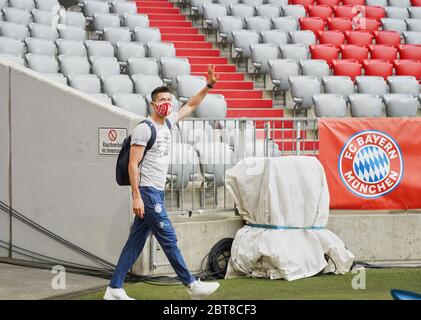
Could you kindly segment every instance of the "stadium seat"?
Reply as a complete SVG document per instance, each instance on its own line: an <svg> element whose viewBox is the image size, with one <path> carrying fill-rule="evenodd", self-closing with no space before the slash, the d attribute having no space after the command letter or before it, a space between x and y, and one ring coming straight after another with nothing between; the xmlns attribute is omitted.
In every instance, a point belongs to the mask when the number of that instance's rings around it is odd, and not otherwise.
<svg viewBox="0 0 421 320"><path fill-rule="evenodd" d="M80 74L89 74L90 72L90 65L88 60L86 57L68 56L60 55L59 54L58 59L60 63L60 70L67 78L69 75Z"/></svg>
<svg viewBox="0 0 421 320"><path fill-rule="evenodd" d="M333 45L337 47L341 46L340 45L345 43L345 36L343 32L336 30L328 30L324 31L320 31L319 34L319 43L322 44L328 44Z"/></svg>
<svg viewBox="0 0 421 320"><path fill-rule="evenodd" d="M310 46L311 58L314 59L321 59L325 60L328 64L330 67L332 64L332 60L337 60L338 58L339 53L339 49L333 45L325 44L320 44L318 45L312 45Z"/></svg>
<svg viewBox="0 0 421 320"><path fill-rule="evenodd" d="M147 28L150 26L150 22L148 16L143 14L127 14L127 13L123 15L122 22L122 26L127 27L128 27L131 32L133 32L138 28Z"/></svg>
<svg viewBox="0 0 421 320"><path fill-rule="evenodd" d="M25 53L25 43L18 39L1 36L0 37L0 54L8 54L23 57Z"/></svg>
<svg viewBox="0 0 421 320"><path fill-rule="evenodd" d="M240 17L230 16L222 16L224 17L219 17L217 18L218 24L218 31L221 38L221 45L226 43L231 44L233 43L232 31L236 31L244 29L243 28L243 21Z"/></svg>
<svg viewBox="0 0 421 320"><path fill-rule="evenodd" d="M327 24L328 30L338 30L343 32L352 30L353 28L351 20L345 18L331 17L332 18L327 18Z"/></svg>
<svg viewBox="0 0 421 320"><path fill-rule="evenodd" d="M341 45L340 48L341 54L341 58L344 59L352 59L357 61L361 64L363 60L368 59L368 48L360 46L354 45Z"/></svg>
<svg viewBox="0 0 421 320"><path fill-rule="evenodd" d="M324 20L325 20L333 15L333 10L331 6L323 5L310 5L308 8L308 13L309 17L318 17L323 19Z"/></svg>
<svg viewBox="0 0 421 320"><path fill-rule="evenodd" d="M418 96L420 91L420 88L418 80L415 77L411 76L390 76L387 80L390 90L391 93L409 94L414 96Z"/></svg>
<svg viewBox="0 0 421 320"><path fill-rule="evenodd" d="M115 45L119 42L131 42L131 34L128 27L120 27L116 28L110 27L105 27L103 30L103 40L108 41L112 44Z"/></svg>
<svg viewBox="0 0 421 320"><path fill-rule="evenodd" d="M388 6L388 4L387 0L365 0L366 5L369 6L379 6L384 7Z"/></svg>
<svg viewBox="0 0 421 320"><path fill-rule="evenodd" d="M102 103L106 103L111 104L112 102L111 97L104 93L98 93L96 94L89 94L89 96L93 99L98 101Z"/></svg>
<svg viewBox="0 0 421 320"><path fill-rule="evenodd" d="M83 28L83 30L86 26L86 19L82 12L71 11L67 11L63 10L59 12L60 20L60 24L66 25Z"/></svg>
<svg viewBox="0 0 421 320"><path fill-rule="evenodd" d="M134 31L134 41L141 42L145 44L145 45L150 41L156 42L160 42L161 40L161 34L159 28L149 28L151 27L140 28L136 27Z"/></svg>
<svg viewBox="0 0 421 320"><path fill-rule="evenodd" d="M170 153L171 161L168 169L167 178L167 183L168 187L172 190L181 190L186 188L191 180L192 182L199 172L199 166L200 162L198 157L197 152L192 145L187 144L183 143L179 143L179 134L177 130L172 130L173 142L170 149ZM180 199L176 200L180 202Z"/></svg>
<svg viewBox="0 0 421 320"><path fill-rule="evenodd" d="M270 77L274 86L272 90L272 99L275 99L275 95L279 90L282 94L285 100L285 93L290 89L290 85L288 79L292 76L299 76L299 69L298 62L294 60L288 59L277 59L275 60L269 60L268 64L269 64Z"/></svg>
<svg viewBox="0 0 421 320"><path fill-rule="evenodd" d="M1 59L5 59L18 65L25 66L26 66L26 63L24 58L20 57L10 54L4 54L0 53L0 57Z"/></svg>
<svg viewBox="0 0 421 320"><path fill-rule="evenodd" d="M111 7L111 12L114 13L118 14L120 18L125 14L137 14L137 9L136 2L130 1L113 1Z"/></svg>
<svg viewBox="0 0 421 320"><path fill-rule="evenodd" d="M376 44L387 45L397 47L400 43L400 35L398 32L394 31L390 31L378 30L380 31L375 31L374 34Z"/></svg>
<svg viewBox="0 0 421 320"><path fill-rule="evenodd" d="M335 94L314 94L313 97L314 108L316 117L345 117L347 110L347 105L346 101L343 96Z"/></svg>
<svg viewBox="0 0 421 320"><path fill-rule="evenodd" d="M157 75L150 75L136 74L131 76L132 81L133 80L135 91L137 94L141 94L142 96L146 97L150 96L151 92L156 88L164 85L164 84L161 78Z"/></svg>
<svg viewBox="0 0 421 320"><path fill-rule="evenodd" d="M382 26L382 30L389 31L395 31L401 34L406 31L407 31L407 25L404 19L396 19L386 18L382 18L381 21Z"/></svg>
<svg viewBox="0 0 421 320"><path fill-rule="evenodd" d="M394 64L395 70L395 74L399 76L414 76L417 80L421 80L421 62L412 60L404 60L400 59L402 60L395 60Z"/></svg>
<svg viewBox="0 0 421 320"><path fill-rule="evenodd" d="M160 60L161 66L161 72L164 83L173 89L177 89L177 84L176 77L179 75L190 75L191 69L188 59L184 58L163 58Z"/></svg>
<svg viewBox="0 0 421 320"><path fill-rule="evenodd" d="M383 45L372 45L369 47L370 53L370 59L382 59L390 61L388 62L393 62L397 57L398 51L396 47Z"/></svg>
<svg viewBox="0 0 421 320"><path fill-rule="evenodd" d="M17 39L22 40L30 36L30 33L28 27L22 24L15 23L11 22L1 22L0 25L0 36L3 36Z"/></svg>
<svg viewBox="0 0 421 320"><path fill-rule="evenodd" d="M351 94L349 96L350 106L350 110L352 117L382 117L383 104L381 98L375 95L367 94Z"/></svg>
<svg viewBox="0 0 421 320"><path fill-rule="evenodd" d="M92 21L94 14L107 14L110 12L108 3L101 1L84 1L83 12L87 20L88 21Z"/></svg>
<svg viewBox="0 0 421 320"><path fill-rule="evenodd" d="M416 96L409 95L405 94L387 94L383 96L383 100L386 108L386 113L388 117L415 117L420 106L420 102Z"/></svg>
<svg viewBox="0 0 421 320"><path fill-rule="evenodd" d="M30 12L31 10L35 8L35 2L32 0L9 0L9 6L12 8L14 8L26 10Z"/></svg>
<svg viewBox="0 0 421 320"><path fill-rule="evenodd" d="M64 75L60 73L55 73L57 74L44 74L42 75L52 81L66 85L67 85L67 79Z"/></svg>
<svg viewBox="0 0 421 320"><path fill-rule="evenodd" d="M410 31L412 31L421 32L421 20L419 19L405 19L405 21L407 25L407 29Z"/></svg>
<svg viewBox="0 0 421 320"><path fill-rule="evenodd" d="M270 19L275 18L280 16L281 8L270 4L263 4L265 5L261 5L255 6L256 14L257 16L266 17Z"/></svg>
<svg viewBox="0 0 421 320"><path fill-rule="evenodd" d="M417 7L421 6L421 1L419 0L411 0L411 3L413 7Z"/></svg>
<svg viewBox="0 0 421 320"><path fill-rule="evenodd" d="M231 15L232 16L237 17L241 19L243 23L243 26L245 26L245 19L249 17L253 17L255 12L254 7L241 3L242 4L238 4L230 5L229 8Z"/></svg>
<svg viewBox="0 0 421 320"><path fill-rule="evenodd" d="M192 76L182 75L176 77L177 85L177 96L179 97L180 101L184 103L188 101L189 97L190 98L198 92L204 87L206 86L206 78L202 76Z"/></svg>
<svg viewBox="0 0 421 320"><path fill-rule="evenodd" d="M256 31L252 30L241 30L232 32L233 38L233 44L234 50L236 54L235 61L237 65L240 59L247 59L251 57L250 45L257 44L259 43L260 37ZM248 68L248 64L246 60L246 66Z"/></svg>
<svg viewBox="0 0 421 320"><path fill-rule="evenodd" d="M56 55L57 51L56 45L52 41L43 39L33 38L26 38L25 41L27 52L30 53L39 55L54 56Z"/></svg>
<svg viewBox="0 0 421 320"><path fill-rule="evenodd" d="M26 54L26 59L28 68L29 68L40 73L58 73L59 67L58 61L57 61L55 57L48 56L42 55L30 54Z"/></svg>
<svg viewBox="0 0 421 320"><path fill-rule="evenodd" d="M60 18L60 16L54 12L46 11L37 9L33 9L32 12L33 20L35 23L49 25L53 26L57 26L59 22Z"/></svg>
<svg viewBox="0 0 421 320"><path fill-rule="evenodd" d="M57 0L35 0L36 8L42 10L53 12L58 12L60 5L59 1Z"/></svg>
<svg viewBox="0 0 421 320"><path fill-rule="evenodd" d="M271 44L254 44L250 45L251 55L251 61L254 67L253 78L254 82L257 74L263 74L264 84L265 89L266 87L266 76L269 72L269 68L268 61L278 59L279 54L279 50L277 45Z"/></svg>
<svg viewBox="0 0 421 320"><path fill-rule="evenodd" d="M357 17L353 19L353 23L355 24L355 30L365 30L371 33L373 33L379 29L380 25L381 25L379 21L375 19L365 18L357 18Z"/></svg>
<svg viewBox="0 0 421 320"><path fill-rule="evenodd" d="M253 16L255 17L251 17L245 18L245 29L249 30L253 30L257 32L258 33L262 32L260 31L270 30L272 25L271 23L271 19L270 19L266 17Z"/></svg>
<svg viewBox="0 0 421 320"><path fill-rule="evenodd" d="M407 8L411 6L411 0L388 0L389 7L390 6L399 7L403 8Z"/></svg>
<svg viewBox="0 0 421 320"><path fill-rule="evenodd" d="M294 44L300 44L305 46L308 47L311 45L316 44L317 40L317 39L313 31L309 30L298 30L296 31L292 31L288 34L290 34L291 43Z"/></svg>
<svg viewBox="0 0 421 320"><path fill-rule="evenodd" d="M273 27L274 29L281 30L288 32L298 30L298 24L297 20L293 17L289 16L284 16L286 17L280 17L272 19Z"/></svg>
<svg viewBox="0 0 421 320"><path fill-rule="evenodd" d="M10 22L27 25L33 21L31 13L26 10L9 7L4 7L3 10L4 20Z"/></svg>
<svg viewBox="0 0 421 320"><path fill-rule="evenodd" d="M203 17L203 4L208 4L212 3L212 0L190 0L190 5L191 15L195 17Z"/></svg>
<svg viewBox="0 0 421 320"><path fill-rule="evenodd" d="M342 5L347 6L347 5L356 6L364 6L365 4L365 0L343 0L342 3Z"/></svg>
<svg viewBox="0 0 421 320"><path fill-rule="evenodd" d="M226 118L227 110L227 103L223 95L219 94L207 94L203 101L195 111L194 115L199 118L218 118L222 119Z"/></svg>
<svg viewBox="0 0 421 320"><path fill-rule="evenodd" d="M317 0L317 4L319 5L323 5L332 6L330 7L338 6L340 4L341 0Z"/></svg>
<svg viewBox="0 0 421 320"><path fill-rule="evenodd" d="M227 9L224 5L216 3L212 3L208 4L204 4L203 7L203 18L204 26L207 29L217 30L218 26L217 18L220 17L228 15L228 13Z"/></svg>
<svg viewBox="0 0 421 320"><path fill-rule="evenodd" d="M138 74L148 75L153 76L157 76L159 73L159 68L157 60L154 58L129 58L127 61L127 73L131 76Z"/></svg>
<svg viewBox="0 0 421 320"><path fill-rule="evenodd" d="M92 26L94 31L99 34L102 34L105 27L117 28L120 27L120 19L118 15L114 14L94 13Z"/></svg>
<svg viewBox="0 0 421 320"><path fill-rule="evenodd" d="M121 94L116 94L112 96L112 98L113 104L127 111L132 112L141 116L146 117L148 116L148 106L144 96L138 94L123 94L119 93Z"/></svg>
<svg viewBox="0 0 421 320"><path fill-rule="evenodd" d="M365 75L368 76L380 76L384 78L385 79L393 74L393 63L387 60L375 59L377 60L372 59L370 60L364 60L363 62L363 66L365 71Z"/></svg>
<svg viewBox="0 0 421 320"><path fill-rule="evenodd" d="M278 8L282 8L281 7L288 4L288 0L267 0L267 3L278 7Z"/></svg>
<svg viewBox="0 0 421 320"><path fill-rule="evenodd" d="M223 4L227 9L229 13L229 5L237 4L241 1L237 0L217 0L213 2L216 2L214 3ZM256 4L259 5L261 4Z"/></svg>
<svg viewBox="0 0 421 320"><path fill-rule="evenodd" d="M362 73L362 65L356 60L333 60L332 63L334 75L339 76L348 76L354 81L356 76L360 76Z"/></svg>
<svg viewBox="0 0 421 320"><path fill-rule="evenodd" d="M415 60L420 60L421 62L421 45L405 44L403 44L398 46L399 54L400 59Z"/></svg>
<svg viewBox="0 0 421 320"><path fill-rule="evenodd" d="M388 6L383 9L385 9L387 18L400 19L404 19L409 18L409 10L408 12L407 8L404 8Z"/></svg>
<svg viewBox="0 0 421 320"><path fill-rule="evenodd" d="M120 74L120 66L116 58L112 57L98 56L93 56L95 57L91 57L92 61L91 65L93 74L95 74L100 78L103 80L106 77L112 75L116 75Z"/></svg>
<svg viewBox="0 0 421 320"><path fill-rule="evenodd" d="M292 17L296 19L298 19L301 17L306 17L306 10L304 6L300 5L284 5L282 8L283 16L286 17Z"/></svg>
<svg viewBox="0 0 421 320"><path fill-rule="evenodd" d="M69 85L73 88L86 93L92 94L97 93L101 93L101 84L100 80L96 75L92 74L75 74L73 75L69 75L68 77Z"/></svg>
<svg viewBox="0 0 421 320"><path fill-rule="evenodd" d="M359 31L354 30L350 31L345 32L347 43L348 44L360 46L365 46L367 47L372 44L373 39L373 35L369 32L361 30Z"/></svg>
<svg viewBox="0 0 421 320"><path fill-rule="evenodd" d="M46 25L33 23L29 23L29 28L31 37L46 39L48 40L55 41L59 38L59 34L57 30L57 28Z"/></svg>
<svg viewBox="0 0 421 320"><path fill-rule="evenodd" d="M139 42L117 42L116 45L116 56L120 64L127 65L128 59L131 58L144 58L146 55L146 50L143 43Z"/></svg>
<svg viewBox="0 0 421 320"><path fill-rule="evenodd" d="M85 40L85 45L87 49L88 57L96 56L101 57L114 57L114 53L115 54L113 45L108 41L96 40Z"/></svg>
<svg viewBox="0 0 421 320"><path fill-rule="evenodd" d="M82 28L77 26L60 24L56 27L59 33L59 38L64 39L79 41L85 41L87 37L85 29Z"/></svg>
<svg viewBox="0 0 421 320"><path fill-rule="evenodd" d="M294 77L290 77L289 80L291 88L291 95L294 102L293 115L295 116L297 110L304 110L307 116L307 110L311 108L313 104L312 95L321 93L321 84L318 78L314 76L296 76Z"/></svg>
<svg viewBox="0 0 421 320"><path fill-rule="evenodd" d="M308 59L309 57L309 50L305 45L295 44L288 44L280 46L281 58L284 59L291 59L297 61L297 62L303 59Z"/></svg>
<svg viewBox="0 0 421 320"><path fill-rule="evenodd" d="M128 75L122 74L117 74L113 75L107 76L102 80L104 94L105 93L111 97L115 94L120 93L129 94L133 93L133 84L131 80Z"/></svg>
<svg viewBox="0 0 421 320"><path fill-rule="evenodd" d="M282 30L273 29L273 30L262 31L260 34L261 40L262 38L262 43L266 44L273 44L279 47L280 45L284 45L288 43L288 33Z"/></svg>
<svg viewBox="0 0 421 320"><path fill-rule="evenodd" d="M417 7L411 6L413 7L408 7L407 9L409 13L410 18L415 19L421 19L421 7Z"/></svg>
<svg viewBox="0 0 421 320"><path fill-rule="evenodd" d="M150 57L156 58L158 60L164 57L175 57L176 55L176 51L173 43L169 42L152 42L152 41L147 43L146 48L147 46L147 56Z"/></svg>
<svg viewBox="0 0 421 320"><path fill-rule="evenodd" d="M322 82L325 90L325 93L334 94L340 95L346 98L351 94L355 93L354 83L349 76L327 76L322 78Z"/></svg>
<svg viewBox="0 0 421 320"><path fill-rule="evenodd" d="M384 7L380 6L365 6L364 9L365 16L368 18L375 19L379 21L383 18L386 17L386 12Z"/></svg>
<svg viewBox="0 0 421 320"><path fill-rule="evenodd" d="M369 76L365 75L367 76L358 76L355 81L357 86L358 93L367 94L369 94L381 96L384 94L388 93L388 86L385 80L385 79L380 76Z"/></svg>
<svg viewBox="0 0 421 320"><path fill-rule="evenodd" d="M408 32L403 32L403 36L406 44L421 44L421 32L407 31Z"/></svg>
<svg viewBox="0 0 421 320"><path fill-rule="evenodd" d="M338 18L344 18L350 20L356 16L357 14L358 16L358 10L351 5L339 5L333 7L334 16Z"/></svg>
<svg viewBox="0 0 421 320"><path fill-rule="evenodd" d="M314 76L321 80L323 76L324 77L329 75L330 71L329 66L325 60L315 59L309 59L307 60L300 60L299 64L301 70L301 74L305 76Z"/></svg>
<svg viewBox="0 0 421 320"><path fill-rule="evenodd" d="M299 18L300 28L302 30L309 30L313 32L317 40L318 36L318 31L323 31L325 28L325 23L324 19L317 17L301 17L303 18Z"/></svg>
<svg viewBox="0 0 421 320"><path fill-rule="evenodd" d="M243 3L247 5L253 6L262 5L267 0L241 0L241 3Z"/></svg>

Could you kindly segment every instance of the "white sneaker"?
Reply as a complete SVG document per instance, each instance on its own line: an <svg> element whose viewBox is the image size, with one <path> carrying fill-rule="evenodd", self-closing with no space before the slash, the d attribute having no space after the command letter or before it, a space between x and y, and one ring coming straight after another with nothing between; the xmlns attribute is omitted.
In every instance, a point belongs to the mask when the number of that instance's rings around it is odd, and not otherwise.
<svg viewBox="0 0 421 320"><path fill-rule="evenodd" d="M219 286L219 282L202 282L200 280L196 281L195 281L188 286L187 290L192 300L200 300L210 295L217 290Z"/></svg>
<svg viewBox="0 0 421 320"><path fill-rule="evenodd" d="M115 288L107 287L106 291L104 295L104 300L135 300L135 299L128 296L123 288Z"/></svg>

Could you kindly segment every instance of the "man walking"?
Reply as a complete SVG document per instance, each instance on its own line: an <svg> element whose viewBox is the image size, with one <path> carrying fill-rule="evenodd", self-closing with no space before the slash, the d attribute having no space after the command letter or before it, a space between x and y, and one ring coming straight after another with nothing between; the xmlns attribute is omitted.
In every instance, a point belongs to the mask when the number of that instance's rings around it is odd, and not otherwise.
<svg viewBox="0 0 421 320"><path fill-rule="evenodd" d="M208 70L207 85L194 96L177 112L172 112L172 96L168 87L159 87L151 92L151 106L153 110L152 114L146 119L149 123L143 122L136 127L132 133L129 164L128 169L133 201L133 211L136 216L130 231L129 237L122 251L112 278L104 296L105 300L135 300L128 296L122 287L127 273L139 256L150 233L154 235L160 244L179 279L186 286L191 299L201 299L213 293L220 285L216 282L198 282L189 271L178 247L175 231L168 217L164 204L164 194L166 179L169 163L169 152L171 145L171 134L170 129L179 121L189 116L194 112L217 81L218 76L215 72L215 66L209 65ZM152 134L152 124L156 132L156 141L145 155L145 149ZM142 163L139 176L139 165L143 159Z"/></svg>

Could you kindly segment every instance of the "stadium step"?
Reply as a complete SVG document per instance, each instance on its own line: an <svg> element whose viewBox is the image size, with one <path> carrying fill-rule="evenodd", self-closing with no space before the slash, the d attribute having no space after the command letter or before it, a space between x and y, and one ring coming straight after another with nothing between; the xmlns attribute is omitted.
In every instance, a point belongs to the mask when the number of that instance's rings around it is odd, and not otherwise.
<svg viewBox="0 0 421 320"><path fill-rule="evenodd" d="M149 14L148 17L150 21L159 20L163 20L170 21L168 20L175 21L186 21L186 17L182 15L176 14Z"/></svg>
<svg viewBox="0 0 421 320"><path fill-rule="evenodd" d="M291 128L289 128L284 130L278 129L274 129L269 131L269 137L274 140L277 141L285 139L293 139L297 136L296 131ZM257 139L265 139L266 135L266 131L263 129L256 129L256 133L255 134ZM306 136L306 132L304 131L300 131L300 138L305 138Z"/></svg>
<svg viewBox="0 0 421 320"><path fill-rule="evenodd" d="M186 28L190 28L192 27L192 23L189 21L168 20L167 20L151 20L150 23L150 27L160 27L158 28L165 27L169 27L174 28L174 27L178 28L179 27Z"/></svg>
<svg viewBox="0 0 421 320"><path fill-rule="evenodd" d="M182 56L188 58L190 63L193 64L206 64L204 65L212 64L216 64L214 65L221 64L226 64L228 63L228 59L225 57L206 57L198 56L200 57L194 56Z"/></svg>
<svg viewBox="0 0 421 320"><path fill-rule="evenodd" d="M216 90L215 89L211 91L211 93L224 95L226 99L232 99L236 98L245 99L261 99L263 96L263 92L258 90L220 90L222 89Z"/></svg>
<svg viewBox="0 0 421 320"><path fill-rule="evenodd" d="M219 80L222 81L230 81L228 80L235 81L243 81L244 79L244 74L240 73L219 73ZM192 73L192 75L201 76L207 76L207 73Z"/></svg>
<svg viewBox="0 0 421 320"><path fill-rule="evenodd" d="M236 68L235 65L223 64L215 64L215 71L218 72L236 72ZM207 73L208 68L208 64L205 63L201 64L195 64L190 61L192 60L189 60L191 65L191 72L205 72Z"/></svg>
<svg viewBox="0 0 421 320"><path fill-rule="evenodd" d="M165 1L136 1L136 4L138 8L141 7L151 7L168 8L174 8L173 4L171 2Z"/></svg>
<svg viewBox="0 0 421 320"><path fill-rule="evenodd" d="M162 34L161 39L162 37L162 41L166 41L170 42L177 41L191 41L200 42L205 41L205 35L199 34L179 34L170 33L166 34Z"/></svg>
<svg viewBox="0 0 421 320"><path fill-rule="evenodd" d="M219 81L215 84L214 88L217 89L253 89L253 87L254 83L251 81Z"/></svg>
<svg viewBox="0 0 421 320"><path fill-rule="evenodd" d="M177 34L190 34L188 35L199 34L198 29L191 27L179 27L175 28L173 27L159 27L161 34L172 34L175 32L177 32Z"/></svg>
<svg viewBox="0 0 421 320"><path fill-rule="evenodd" d="M239 118L243 117L256 118L261 118L282 117L283 115L283 110L279 109L267 108L251 109L253 108L235 108L231 109L228 109L227 113L227 117L230 118Z"/></svg>
<svg viewBox="0 0 421 320"><path fill-rule="evenodd" d="M180 9L172 7L171 8L153 7L148 7L138 6L137 12L139 13L146 14L181 14L180 11Z"/></svg>
<svg viewBox="0 0 421 320"><path fill-rule="evenodd" d="M273 104L272 100L268 99L230 99L226 98L227 104L229 108L272 108Z"/></svg>
<svg viewBox="0 0 421 320"><path fill-rule="evenodd" d="M173 43L176 49L191 49L195 48L206 49L210 49L212 48L212 44L207 42L191 41L173 41Z"/></svg>
<svg viewBox="0 0 421 320"><path fill-rule="evenodd" d="M190 57L188 56L202 57L200 56L209 57L219 57L220 55L220 51L217 49L178 49L177 52L177 56L183 56Z"/></svg>

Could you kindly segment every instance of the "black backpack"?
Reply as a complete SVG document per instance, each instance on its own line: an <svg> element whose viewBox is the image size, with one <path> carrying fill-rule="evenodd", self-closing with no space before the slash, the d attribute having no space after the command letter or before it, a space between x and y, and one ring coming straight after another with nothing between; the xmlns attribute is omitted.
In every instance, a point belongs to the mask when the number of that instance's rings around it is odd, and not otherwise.
<svg viewBox="0 0 421 320"><path fill-rule="evenodd" d="M130 182L128 170L128 167L130 155L131 139L131 134L123 141L123 144L118 156L116 166L116 180L119 185L124 186L129 186ZM144 123L148 124L151 130L151 136L147 144L142 158L142 162L147 152L154 144L156 140L156 130L153 124L148 120L143 120L138 124ZM171 130L171 124L168 119L164 119L169 129Z"/></svg>

